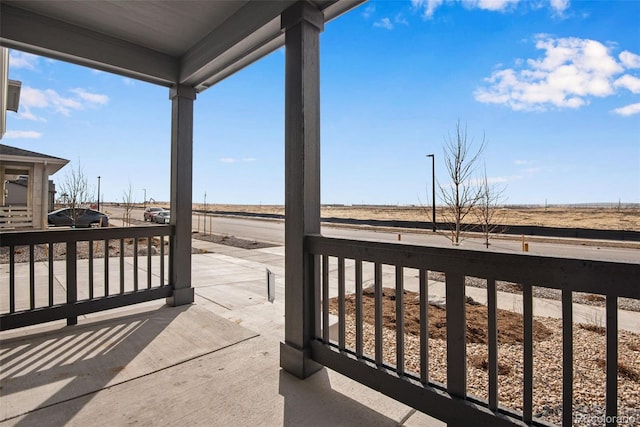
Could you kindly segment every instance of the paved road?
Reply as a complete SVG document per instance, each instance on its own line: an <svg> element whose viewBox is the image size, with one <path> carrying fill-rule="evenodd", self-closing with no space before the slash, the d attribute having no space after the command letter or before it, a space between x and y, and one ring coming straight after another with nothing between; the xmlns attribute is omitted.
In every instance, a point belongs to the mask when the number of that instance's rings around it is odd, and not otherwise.
<svg viewBox="0 0 640 427"><path fill-rule="evenodd" d="M371 228L364 229L324 224L322 228L322 234L329 237L336 237L352 239L381 241L398 243L398 234L402 235L400 243L446 247L452 247L446 236L423 230L409 231L389 231ZM234 217L226 217L214 216L206 220L207 232L212 226L214 233L231 235L241 238L252 239L280 244L284 244L284 222L277 220L249 219ZM529 242L529 254L538 255L637 263L640 263L640 249L611 248L574 243L568 244ZM493 239L489 250L505 252L522 253L522 245L520 240L503 240ZM467 239L459 246L467 249L486 250L481 239ZM122 210L114 207L109 207L107 211L116 216L122 216ZM135 210L133 216L142 219L142 210ZM193 223L194 231L198 226L198 217L194 214ZM200 231L204 228L204 220L201 216L200 223Z"/></svg>

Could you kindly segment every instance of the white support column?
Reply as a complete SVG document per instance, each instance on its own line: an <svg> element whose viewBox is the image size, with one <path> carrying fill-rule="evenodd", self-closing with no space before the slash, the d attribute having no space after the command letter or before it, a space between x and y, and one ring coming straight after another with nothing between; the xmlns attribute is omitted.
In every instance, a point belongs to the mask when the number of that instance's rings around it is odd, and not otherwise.
<svg viewBox="0 0 640 427"><path fill-rule="evenodd" d="M285 96L285 326L285 342L280 345L280 367L301 378L309 377L322 367L309 358L310 341L314 332L314 299L313 285L317 272L312 259L304 255L304 235L320 233L320 110L319 87L319 34L323 30L324 20L323 13L310 3L301 1L288 8L282 15L281 25L285 32L286 59Z"/></svg>
<svg viewBox="0 0 640 427"><path fill-rule="evenodd" d="M173 296L166 299L168 304L174 306L189 304L194 301L194 292L191 286L191 256L192 206L192 174L193 152L193 102L196 97L195 89L188 86L178 85L171 88L170 97L172 104L171 151L171 194L170 210L171 223L175 228L175 235L171 241L170 254L170 279L174 289Z"/></svg>

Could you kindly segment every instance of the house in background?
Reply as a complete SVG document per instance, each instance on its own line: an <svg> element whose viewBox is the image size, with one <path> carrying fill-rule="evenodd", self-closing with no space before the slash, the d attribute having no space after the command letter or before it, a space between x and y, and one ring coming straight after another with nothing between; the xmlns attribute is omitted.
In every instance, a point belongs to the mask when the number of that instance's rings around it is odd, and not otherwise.
<svg viewBox="0 0 640 427"><path fill-rule="evenodd" d="M0 229L15 228L47 229L47 214L52 207L52 203L55 190L49 176L54 174L67 164L68 160L18 148L0 144L0 181L2 185L2 192L0 192Z"/></svg>
<svg viewBox="0 0 640 427"><path fill-rule="evenodd" d="M0 183L2 187L0 193L0 229L30 228L47 229L47 214L53 207L55 192L55 187L49 176L55 173L67 164L68 160L9 146L0 144ZM21 82L8 79L9 53L7 48L1 46L0 51L0 140L4 136L6 129L6 111L18 112L20 96Z"/></svg>
<svg viewBox="0 0 640 427"><path fill-rule="evenodd" d="M5 204L10 206L27 205L28 183L28 176L22 175L14 180L8 180L5 184ZM48 200L47 211L50 212L55 209L55 198L56 190L54 181L50 179L49 181Z"/></svg>

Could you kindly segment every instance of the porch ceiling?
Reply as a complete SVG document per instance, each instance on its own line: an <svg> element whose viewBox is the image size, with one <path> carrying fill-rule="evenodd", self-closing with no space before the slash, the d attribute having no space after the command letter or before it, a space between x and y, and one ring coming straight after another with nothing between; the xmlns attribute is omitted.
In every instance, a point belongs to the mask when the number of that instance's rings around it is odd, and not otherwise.
<svg viewBox="0 0 640 427"><path fill-rule="evenodd" d="M280 15L295 0L267 1L246 0L224 1L158 1L154 0L132 1L110 0L84 2L61 0L56 1L4 0L0 3L0 45L79 64L166 86L178 83L194 87L200 92L283 45L284 35L280 28ZM314 4L324 13L325 21L330 20L360 4L365 0L313 0Z"/></svg>

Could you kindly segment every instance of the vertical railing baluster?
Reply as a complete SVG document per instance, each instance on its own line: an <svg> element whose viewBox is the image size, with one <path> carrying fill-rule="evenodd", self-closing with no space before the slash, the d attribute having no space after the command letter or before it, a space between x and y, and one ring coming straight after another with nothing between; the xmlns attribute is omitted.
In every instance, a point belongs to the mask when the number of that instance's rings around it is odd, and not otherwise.
<svg viewBox="0 0 640 427"><path fill-rule="evenodd" d="M9 312L14 314L15 310L15 246L11 245L9 248Z"/></svg>
<svg viewBox="0 0 640 427"><path fill-rule="evenodd" d="M109 250L109 240L105 238L104 243L104 296L108 296L109 294L109 261L108 263L110 251Z"/></svg>
<svg viewBox="0 0 640 427"><path fill-rule="evenodd" d="M67 305L74 305L77 301L77 241L66 242L66 270L67 292L67 296L66 301ZM77 324L77 316L73 316L67 317L67 324L68 326Z"/></svg>
<svg viewBox="0 0 640 427"><path fill-rule="evenodd" d="M138 291L138 272L139 274L138 267L138 239L136 236L133 240L133 271L134 291Z"/></svg>
<svg viewBox="0 0 640 427"><path fill-rule="evenodd" d="M497 297L496 282L494 278L487 278L487 299L488 321L488 386L489 391L488 398L489 410L496 411L498 406L498 349L497 326Z"/></svg>
<svg viewBox="0 0 640 427"><path fill-rule="evenodd" d="M160 286L164 286L165 284L165 262L164 258L165 254L164 247L164 235L160 236Z"/></svg>
<svg viewBox="0 0 640 427"><path fill-rule="evenodd" d="M403 267L399 265L396 265L395 297L396 301L395 313L396 319L396 371L398 375L403 376L405 371L404 370L404 298Z"/></svg>
<svg viewBox="0 0 640 427"><path fill-rule="evenodd" d="M446 301L447 357L447 389L450 394L457 397L464 398L466 394L466 377L467 373L466 364L466 317L465 276L458 272L452 272L450 271L446 273Z"/></svg>
<svg viewBox="0 0 640 427"><path fill-rule="evenodd" d="M88 269L89 291L89 300L92 300L94 297L94 251L93 247L94 245L94 241L87 241L88 245Z"/></svg>
<svg viewBox="0 0 640 427"><path fill-rule="evenodd" d="M345 290L345 262L343 257L338 257L338 323L339 335L338 339L340 352L344 350L346 345L346 335L345 302L346 293Z"/></svg>
<svg viewBox="0 0 640 427"><path fill-rule="evenodd" d="M147 238L147 289L150 289L152 286L152 243L151 241L152 237L150 236L148 237Z"/></svg>
<svg viewBox="0 0 640 427"><path fill-rule="evenodd" d="M330 339L329 314L329 261L327 255L322 255L322 318L323 340L324 344L329 343Z"/></svg>
<svg viewBox="0 0 640 427"><path fill-rule="evenodd" d="M312 285L313 305L312 309L313 315L313 334L314 332L313 340L318 339L321 335L321 309L320 305L321 299L321 259L320 255L314 254L309 254L313 264L312 267Z"/></svg>
<svg viewBox="0 0 640 427"><path fill-rule="evenodd" d="M29 304L31 310L35 309L35 257L34 244L29 244L29 273L30 277L29 282Z"/></svg>
<svg viewBox="0 0 640 427"><path fill-rule="evenodd" d="M533 401L533 308L532 285L523 285L523 320L524 326L523 343L524 349L523 374L524 378L523 385L523 421L528 424L532 423Z"/></svg>
<svg viewBox="0 0 640 427"><path fill-rule="evenodd" d="M356 356L361 359L363 355L363 324L362 289L362 260L356 260L355 263L355 317L356 325L355 323L356 337Z"/></svg>
<svg viewBox="0 0 640 427"><path fill-rule="evenodd" d="M617 403L618 393L617 389L618 375L618 305L617 296L613 295L606 295L606 391L606 426L617 426Z"/></svg>
<svg viewBox="0 0 640 427"><path fill-rule="evenodd" d="M382 285L382 265L376 261L375 265L374 280L375 324L375 362L378 367L382 366L383 360L383 325L382 300L383 296Z"/></svg>
<svg viewBox="0 0 640 427"><path fill-rule="evenodd" d="M422 384L427 384L429 377L429 316L428 312L429 308L428 293L428 271L421 268L419 273L420 305L420 376Z"/></svg>
<svg viewBox="0 0 640 427"><path fill-rule="evenodd" d="M573 318L572 295L572 290L562 289L562 313L563 365L563 386L562 399L563 403L562 424L565 427L570 427L573 423L573 328Z"/></svg>
<svg viewBox="0 0 640 427"><path fill-rule="evenodd" d="M124 294L125 285L124 264L124 240L122 237L120 240L120 290L120 294Z"/></svg>
<svg viewBox="0 0 640 427"><path fill-rule="evenodd" d="M54 304L54 261L55 257L54 250L54 244L50 242L48 245L48 305L51 306Z"/></svg>

